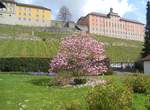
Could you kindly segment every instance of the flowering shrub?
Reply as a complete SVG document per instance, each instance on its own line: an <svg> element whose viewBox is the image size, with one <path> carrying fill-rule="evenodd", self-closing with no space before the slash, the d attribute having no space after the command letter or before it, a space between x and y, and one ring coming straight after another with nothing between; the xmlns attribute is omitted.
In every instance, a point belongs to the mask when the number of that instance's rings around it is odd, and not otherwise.
<svg viewBox="0 0 150 110"><path fill-rule="evenodd" d="M121 86L119 86L116 84L110 84L106 85L103 85L94 87L88 94L86 98L87 104L88 102L89 110L130 110L130 109L132 106L132 95L130 91L125 87Z"/></svg>
<svg viewBox="0 0 150 110"><path fill-rule="evenodd" d="M99 42L94 39L88 34L84 33L79 33L81 34L75 34L69 37L64 39L61 43L59 52L57 56L51 61L50 66L52 71L66 70L70 70L76 72L85 73L89 73L89 75L96 75L101 74L105 72L107 72L107 67L104 60L106 58L104 48L104 44Z"/></svg>
<svg viewBox="0 0 150 110"><path fill-rule="evenodd" d="M149 77L147 76L142 75L138 74L133 75L135 76L128 76L125 80L125 84L135 93L148 93L150 90L150 84Z"/></svg>

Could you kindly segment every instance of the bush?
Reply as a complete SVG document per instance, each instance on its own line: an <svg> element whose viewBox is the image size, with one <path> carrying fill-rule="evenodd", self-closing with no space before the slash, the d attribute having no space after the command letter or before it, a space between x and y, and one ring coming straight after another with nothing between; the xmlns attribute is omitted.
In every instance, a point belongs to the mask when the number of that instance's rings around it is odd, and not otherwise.
<svg viewBox="0 0 150 110"><path fill-rule="evenodd" d="M72 76L72 74L70 73L68 73L64 71L63 71L60 73L57 74L59 75L55 76L56 77L49 82L49 86L62 86L70 84Z"/></svg>
<svg viewBox="0 0 150 110"><path fill-rule="evenodd" d="M105 75L113 75L114 73L112 69L109 69L108 71L103 74Z"/></svg>
<svg viewBox="0 0 150 110"><path fill-rule="evenodd" d="M50 58L28 58L30 57L26 58L21 57L17 58L0 58L0 71L5 72L17 71L20 72L46 72L48 71Z"/></svg>
<svg viewBox="0 0 150 110"><path fill-rule="evenodd" d="M135 93L144 93L148 92L150 88L149 89L150 84L149 77L143 75L139 75L137 74L133 76L129 76L126 80L125 82L131 90Z"/></svg>
<svg viewBox="0 0 150 110"><path fill-rule="evenodd" d="M87 96L86 99L89 106L89 110L129 110L131 108L132 104L132 97L131 93L126 87L122 87L114 84L109 84L105 86L98 86L93 89Z"/></svg>
<svg viewBox="0 0 150 110"><path fill-rule="evenodd" d="M144 66L143 61L139 61L141 60L135 62L135 70L142 73L144 72Z"/></svg>
<svg viewBox="0 0 150 110"><path fill-rule="evenodd" d="M85 84L87 81L86 79L80 78L75 78L74 81L75 85Z"/></svg>
<svg viewBox="0 0 150 110"><path fill-rule="evenodd" d="M146 98L145 107L148 109L146 110L150 110L150 95L147 95L147 100Z"/></svg>

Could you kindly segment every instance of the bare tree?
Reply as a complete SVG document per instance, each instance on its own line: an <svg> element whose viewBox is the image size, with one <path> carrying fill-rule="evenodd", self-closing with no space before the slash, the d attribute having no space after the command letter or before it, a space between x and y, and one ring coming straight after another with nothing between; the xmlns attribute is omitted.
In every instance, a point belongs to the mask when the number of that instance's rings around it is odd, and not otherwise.
<svg viewBox="0 0 150 110"><path fill-rule="evenodd" d="M65 7L67 6L62 6L59 11L58 14L58 19L62 21L67 22L71 20L72 15L69 9L70 8Z"/></svg>

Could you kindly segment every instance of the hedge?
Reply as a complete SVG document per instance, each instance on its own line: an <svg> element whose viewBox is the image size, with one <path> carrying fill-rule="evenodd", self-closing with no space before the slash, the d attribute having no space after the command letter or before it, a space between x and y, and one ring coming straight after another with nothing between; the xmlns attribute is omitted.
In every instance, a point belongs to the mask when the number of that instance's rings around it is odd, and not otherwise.
<svg viewBox="0 0 150 110"><path fill-rule="evenodd" d="M20 57L22 58L18 57L20 58L0 58L0 71L3 72L9 72L13 71L17 72L15 71L22 72L47 72L49 68L49 63L51 59L49 58L24 58Z"/></svg>

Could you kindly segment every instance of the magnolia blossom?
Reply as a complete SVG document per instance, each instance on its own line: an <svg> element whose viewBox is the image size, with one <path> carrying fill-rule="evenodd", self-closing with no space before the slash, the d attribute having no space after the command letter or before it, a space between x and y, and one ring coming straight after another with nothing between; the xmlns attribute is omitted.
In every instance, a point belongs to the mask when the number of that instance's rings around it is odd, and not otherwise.
<svg viewBox="0 0 150 110"><path fill-rule="evenodd" d="M100 42L99 42L92 38L89 34L81 33L79 34L75 34L62 40L61 44L60 45L60 49L58 55L51 61L50 66L50 67L53 71L63 69L74 69L83 71L91 75L97 75L103 73L107 71L107 67L105 64L104 60L106 57L104 49L104 44Z"/></svg>

